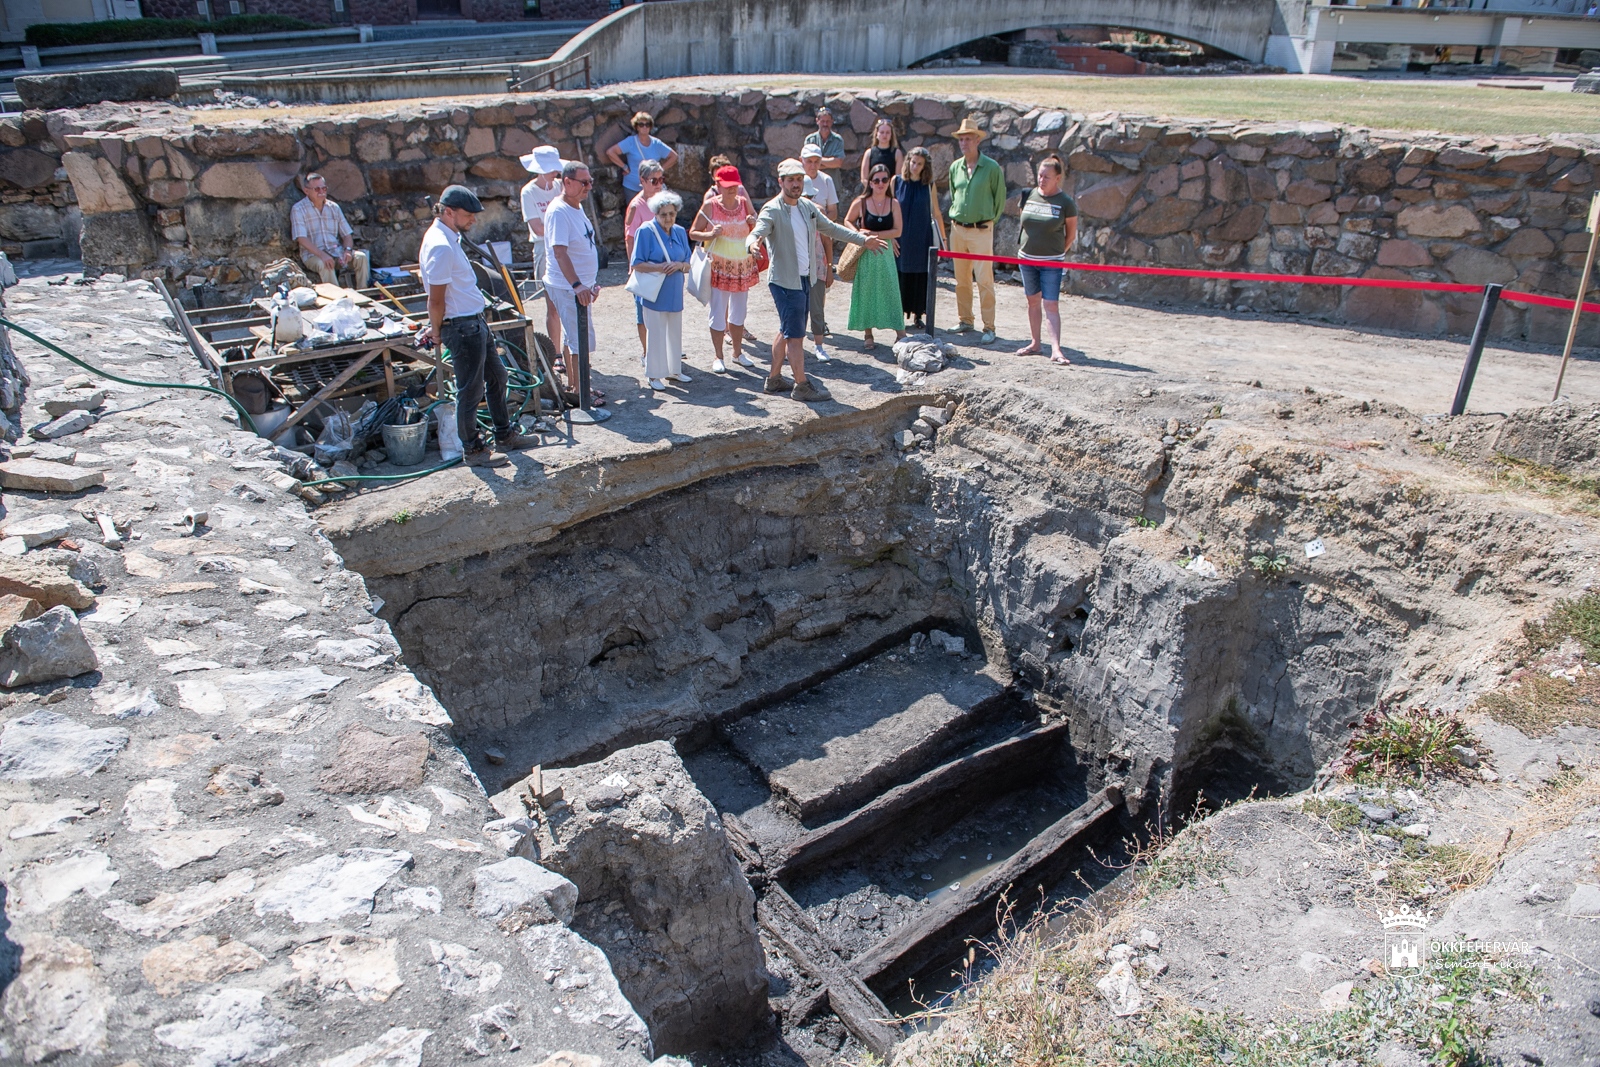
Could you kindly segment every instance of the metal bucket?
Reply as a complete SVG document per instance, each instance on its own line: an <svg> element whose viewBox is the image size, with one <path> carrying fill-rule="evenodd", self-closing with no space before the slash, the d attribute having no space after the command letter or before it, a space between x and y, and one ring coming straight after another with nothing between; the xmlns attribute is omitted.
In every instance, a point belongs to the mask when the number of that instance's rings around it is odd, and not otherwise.
<svg viewBox="0 0 1600 1067"><path fill-rule="evenodd" d="M408 425L385 424L381 428L382 435L389 462L402 466L420 464L424 455L428 425L425 421Z"/></svg>

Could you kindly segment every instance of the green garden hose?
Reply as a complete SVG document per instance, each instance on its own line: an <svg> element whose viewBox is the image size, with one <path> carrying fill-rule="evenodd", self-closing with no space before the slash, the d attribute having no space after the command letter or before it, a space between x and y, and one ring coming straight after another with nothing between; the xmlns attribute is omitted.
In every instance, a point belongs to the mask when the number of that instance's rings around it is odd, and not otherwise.
<svg viewBox="0 0 1600 1067"><path fill-rule="evenodd" d="M121 377L88 363L55 344L4 317L0 317L0 326L13 330L56 353L84 369L114 382L140 387L157 388L175 388L216 394L226 400L239 414L242 424L248 427L251 432L259 433L252 417L239 401L224 391L210 386L171 382L158 382L140 381Z"/></svg>

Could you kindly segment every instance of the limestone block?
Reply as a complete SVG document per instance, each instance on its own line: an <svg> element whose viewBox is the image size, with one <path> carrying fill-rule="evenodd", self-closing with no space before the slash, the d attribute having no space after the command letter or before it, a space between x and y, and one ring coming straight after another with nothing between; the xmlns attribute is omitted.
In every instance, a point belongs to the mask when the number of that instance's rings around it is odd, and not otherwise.
<svg viewBox="0 0 1600 1067"><path fill-rule="evenodd" d="M229 199L260 200L272 198L295 177L298 167L292 163L223 162L214 164L200 174L196 187L202 195Z"/></svg>
<svg viewBox="0 0 1600 1067"><path fill-rule="evenodd" d="M34 149L18 147L0 151L0 180L22 189L36 189L51 182L59 165L54 157Z"/></svg>
<svg viewBox="0 0 1600 1067"><path fill-rule="evenodd" d="M754 897L713 808L695 787L670 743L658 742L620 751L598 763L544 774L547 784L560 784L570 806L539 824L539 852L544 866L573 879L583 900L614 899L624 907L608 921L624 920L635 928L623 942L605 938L604 947L623 991L648 1024L658 1054L702 1047L708 1034L734 1041L762 1026L769 1014L763 957L754 922Z"/></svg>
<svg viewBox="0 0 1600 1067"><path fill-rule="evenodd" d="M126 268L135 267L150 262L155 256L147 218L142 211L130 210L97 214L85 214L82 221L81 249L84 263L105 267Z"/></svg>
<svg viewBox="0 0 1600 1067"><path fill-rule="evenodd" d="M1261 231L1262 226L1266 219L1266 208L1257 202L1247 205L1226 219L1219 225L1208 231L1207 239L1211 241L1244 242L1254 239Z"/></svg>
<svg viewBox="0 0 1600 1067"><path fill-rule="evenodd" d="M482 126L474 126L469 129L461 150L469 159L491 154L495 151L495 139L493 130Z"/></svg>
<svg viewBox="0 0 1600 1067"><path fill-rule="evenodd" d="M97 417L88 411L82 410L75 410L42 424L29 428L29 435L39 440L53 440L86 430L98 421Z"/></svg>
<svg viewBox="0 0 1600 1067"><path fill-rule="evenodd" d="M395 874L413 863L411 853L390 850L357 848L338 855L328 855L291 868L257 895L254 910L257 915L285 914L298 923L330 922L348 914L366 915L372 911L374 894Z"/></svg>
<svg viewBox="0 0 1600 1067"><path fill-rule="evenodd" d="M924 420L937 427L946 425L950 417L948 412L943 407L920 406L917 413L919 418Z"/></svg>
<svg viewBox="0 0 1600 1067"><path fill-rule="evenodd" d="M1449 148L1439 153L1434 162L1441 166L1464 170L1480 168L1490 161L1491 157L1486 154L1458 148ZM1407 162L1412 162L1408 157Z"/></svg>
<svg viewBox="0 0 1600 1067"><path fill-rule="evenodd" d="M578 898L578 889L571 881L524 858L514 856L498 863L479 867L474 873L473 910L478 916L517 929L545 923L570 924Z"/></svg>
<svg viewBox="0 0 1600 1067"><path fill-rule="evenodd" d="M34 618L43 612L43 606L36 600L10 593L0 594L0 634L19 622Z"/></svg>
<svg viewBox="0 0 1600 1067"><path fill-rule="evenodd" d="M1332 194L1332 188L1328 185L1314 181L1302 180L1290 184L1284 192L1284 198L1290 203L1307 206L1328 200Z"/></svg>
<svg viewBox="0 0 1600 1067"><path fill-rule="evenodd" d="M12 1024L23 1061L30 1063L44 1062L62 1054L81 1053L89 1057L104 1051L106 1039L106 1021L112 997L89 950L70 940L42 934L25 939L20 968L5 992L4 1013Z"/></svg>
<svg viewBox="0 0 1600 1067"><path fill-rule="evenodd" d="M175 145L168 143L165 150L165 158L172 176L178 180L189 181L196 177L199 172L200 167L190 154Z"/></svg>
<svg viewBox="0 0 1600 1067"><path fill-rule="evenodd" d="M150 101L171 99L179 92L179 79L175 69L127 67L122 69L58 74L33 74L17 77L14 84L25 108L47 110L82 107L103 102Z"/></svg>
<svg viewBox="0 0 1600 1067"><path fill-rule="evenodd" d="M1464 248L1451 255L1444 265L1456 282L1472 285L1482 285L1490 283L1508 284L1517 278L1516 268L1505 258L1484 249Z"/></svg>
<svg viewBox="0 0 1600 1067"><path fill-rule="evenodd" d="M1423 267L1431 265L1432 260L1427 250L1418 242L1405 239L1390 239L1383 241L1379 248L1376 261L1380 266L1397 267Z"/></svg>
<svg viewBox="0 0 1600 1067"><path fill-rule="evenodd" d="M380 162L391 158L391 146L388 136L380 130L371 130L357 139L354 152L360 161L366 163Z"/></svg>
<svg viewBox="0 0 1600 1067"><path fill-rule="evenodd" d="M71 533L71 523L65 516L58 514L39 514L0 525L0 538L21 537L28 548L35 548L61 539Z"/></svg>
<svg viewBox="0 0 1600 1067"><path fill-rule="evenodd" d="M188 985L204 985L219 981L228 975L261 968L266 957L239 939L219 944L218 939L209 935L202 935L189 940L160 945L144 956L140 967L145 977L162 997L178 996Z"/></svg>
<svg viewBox="0 0 1600 1067"><path fill-rule="evenodd" d="M97 390L92 392L63 398L46 400L43 405L48 415L55 419L70 412L80 410L91 411L102 406L107 396L106 390Z"/></svg>
<svg viewBox="0 0 1600 1067"><path fill-rule="evenodd" d="M62 216L54 207L30 202L0 206L0 236L13 241L27 241L60 239L62 235Z"/></svg>
<svg viewBox="0 0 1600 1067"><path fill-rule="evenodd" d="M197 1065L219 1065L246 1062L263 1062L276 1055L276 1049L283 1047L280 1039L294 1033L294 1027L278 1019L266 1006L264 992L240 988L225 988L215 995L200 994L194 999L200 1015L195 1018L166 1024L155 1028L153 1034L161 1043L195 1054L190 1063Z"/></svg>
<svg viewBox="0 0 1600 1067"><path fill-rule="evenodd" d="M1180 232L1186 229L1199 212L1199 204L1168 196L1157 201L1134 218L1128 228L1131 232L1145 236L1157 236Z"/></svg>
<svg viewBox="0 0 1600 1067"><path fill-rule="evenodd" d="M1464 205L1453 205L1443 209L1432 205L1414 205L1401 211L1397 219L1397 225L1414 237L1460 238L1481 229L1476 213Z"/></svg>
<svg viewBox="0 0 1600 1067"><path fill-rule="evenodd" d="M103 213L130 211L136 209L138 205L126 184L109 161L80 152L66 152L61 160L73 185L80 209L86 216Z"/></svg>
<svg viewBox="0 0 1600 1067"><path fill-rule="evenodd" d="M55 606L37 618L13 625L0 639L0 686L13 687L74 677L98 669L98 661L83 634L75 613L65 606Z"/></svg>
<svg viewBox="0 0 1600 1067"><path fill-rule="evenodd" d="M129 732L118 728L90 729L62 715L42 708L9 722L0 734L0 779L27 780L94 774L128 744Z"/></svg>
<svg viewBox="0 0 1600 1067"><path fill-rule="evenodd" d="M223 159L243 157L272 159L289 161L301 158L302 148L294 133L286 129L256 124L229 127L199 130L193 136L191 142L194 153L203 159Z"/></svg>
<svg viewBox="0 0 1600 1067"><path fill-rule="evenodd" d="M468 172L474 176L494 180L510 182L526 180L529 176L518 160L497 156L481 159L470 167Z"/></svg>
<svg viewBox="0 0 1600 1067"><path fill-rule="evenodd" d="M1104 219L1116 219L1121 216L1131 198L1144 179L1141 175L1135 174L1123 178L1104 181L1078 193L1075 199L1081 215Z"/></svg>
<svg viewBox="0 0 1600 1067"><path fill-rule="evenodd" d="M814 130L799 122L767 126L763 133L763 139L769 153L778 158L798 158L805 137Z"/></svg>
<svg viewBox="0 0 1600 1067"><path fill-rule="evenodd" d="M421 785L429 748L426 738L416 732L387 737L360 725L351 725L340 735L338 755L333 766L322 777L320 787L324 792L361 794L413 788Z"/></svg>
<svg viewBox="0 0 1600 1067"><path fill-rule="evenodd" d="M1498 249L1500 254L1508 256L1546 256L1555 251L1555 245L1543 231L1532 227L1525 227L1520 229Z"/></svg>

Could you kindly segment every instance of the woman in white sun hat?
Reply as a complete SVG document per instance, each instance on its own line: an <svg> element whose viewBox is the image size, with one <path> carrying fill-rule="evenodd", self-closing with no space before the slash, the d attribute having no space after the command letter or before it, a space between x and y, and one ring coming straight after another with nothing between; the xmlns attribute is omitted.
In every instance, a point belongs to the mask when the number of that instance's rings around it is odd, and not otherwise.
<svg viewBox="0 0 1600 1067"><path fill-rule="evenodd" d="M556 148L552 146L541 146L520 158L521 165L536 176L521 189L521 207L528 230L532 253L534 277L543 277L545 268L544 214L549 205L562 196L561 174L563 163ZM555 307L547 299L546 332L559 346L561 336L559 318Z"/></svg>

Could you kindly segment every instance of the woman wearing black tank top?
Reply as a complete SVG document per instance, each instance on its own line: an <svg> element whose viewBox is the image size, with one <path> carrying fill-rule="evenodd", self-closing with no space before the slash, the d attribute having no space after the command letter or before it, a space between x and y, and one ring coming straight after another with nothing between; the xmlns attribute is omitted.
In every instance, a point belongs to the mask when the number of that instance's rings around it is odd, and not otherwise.
<svg viewBox="0 0 1600 1067"><path fill-rule="evenodd" d="M885 167L891 176L901 173L904 155L899 146L898 136L892 122L887 118L880 118L874 126L872 145L863 155L860 170L860 179L864 191L869 192L869 175L879 166Z"/></svg>
<svg viewBox="0 0 1600 1067"><path fill-rule="evenodd" d="M881 165L871 170L867 192L856 198L846 215L846 221L889 242L888 248L861 254L851 286L851 304L847 329L865 331L864 351L873 351L873 329L893 329L897 338L904 336L904 315L901 307L894 241L902 233L903 221L899 204L890 191L891 174Z"/></svg>

